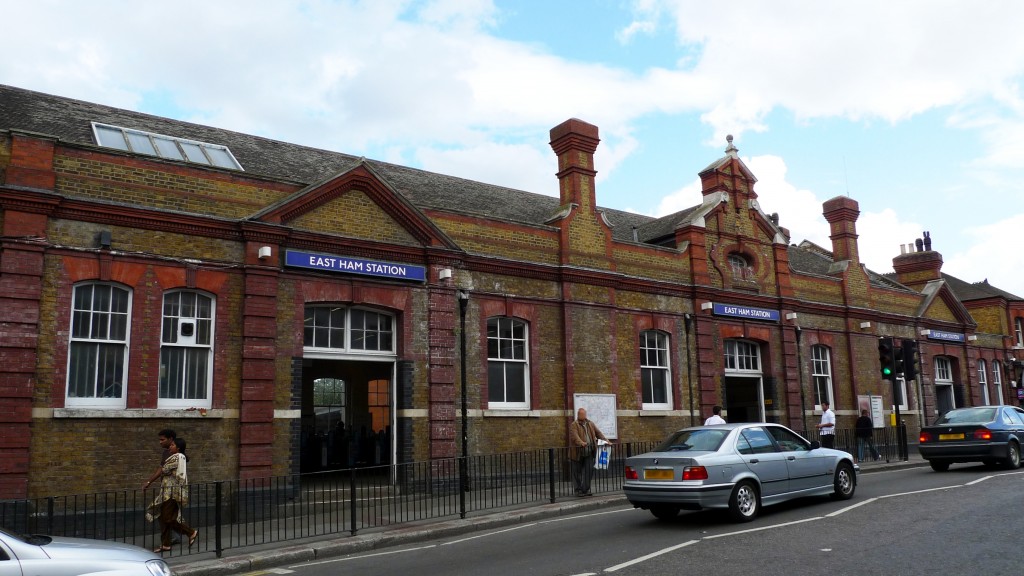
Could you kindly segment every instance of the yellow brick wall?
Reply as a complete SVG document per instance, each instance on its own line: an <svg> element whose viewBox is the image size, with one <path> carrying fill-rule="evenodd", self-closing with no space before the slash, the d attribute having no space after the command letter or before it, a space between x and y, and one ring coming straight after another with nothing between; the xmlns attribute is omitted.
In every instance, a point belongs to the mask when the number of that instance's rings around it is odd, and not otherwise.
<svg viewBox="0 0 1024 576"><path fill-rule="evenodd" d="M346 192L339 197L311 211L285 223L297 229L310 231L405 245L419 245L419 242L396 222L378 205L361 190L354 189Z"/></svg>

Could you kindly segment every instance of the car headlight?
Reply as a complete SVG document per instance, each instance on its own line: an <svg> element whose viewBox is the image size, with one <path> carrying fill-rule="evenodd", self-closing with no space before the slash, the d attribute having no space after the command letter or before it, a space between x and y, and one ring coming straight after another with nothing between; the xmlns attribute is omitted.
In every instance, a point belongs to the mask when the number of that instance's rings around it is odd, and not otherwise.
<svg viewBox="0 0 1024 576"><path fill-rule="evenodd" d="M152 576L172 576L172 573L169 567L163 560L157 559L149 560L145 565Z"/></svg>

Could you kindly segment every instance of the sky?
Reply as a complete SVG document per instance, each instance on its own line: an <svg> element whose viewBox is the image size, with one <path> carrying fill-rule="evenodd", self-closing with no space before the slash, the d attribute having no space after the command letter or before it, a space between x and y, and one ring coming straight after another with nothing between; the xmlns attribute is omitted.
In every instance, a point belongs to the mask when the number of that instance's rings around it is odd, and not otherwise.
<svg viewBox="0 0 1024 576"><path fill-rule="evenodd" d="M0 62L0 83L351 154L557 197L556 158L549 145L549 129L572 117L599 126L601 142L596 155L598 205L659 217L701 203L698 173L724 155L727 135L733 135L740 156L758 179L754 189L764 212L778 213L794 244L806 240L831 248L821 204L839 195L857 200L860 260L877 273L892 272L892 259L927 231L947 273L969 282L984 281L1024 298L1024 93L1024 1L893 0L729 0L544 0L322 1L180 0L172 3L123 0L0 0L9 50Z"/></svg>

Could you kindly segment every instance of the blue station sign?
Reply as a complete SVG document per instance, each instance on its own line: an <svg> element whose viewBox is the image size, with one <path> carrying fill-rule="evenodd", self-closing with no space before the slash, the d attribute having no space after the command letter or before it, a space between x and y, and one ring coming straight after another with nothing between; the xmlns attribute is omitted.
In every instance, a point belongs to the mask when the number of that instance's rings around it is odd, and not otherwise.
<svg viewBox="0 0 1024 576"><path fill-rule="evenodd" d="M780 318L780 313L778 310L766 309L717 303L713 304L713 314L721 316L727 316L755 320L779 322Z"/></svg>
<svg viewBox="0 0 1024 576"><path fill-rule="evenodd" d="M416 281L426 281L426 268L422 266L385 262L290 250L286 250L285 259L285 265L295 267L334 272L339 272L394 279Z"/></svg>
<svg viewBox="0 0 1024 576"><path fill-rule="evenodd" d="M965 333L956 333L937 330L929 330L926 337L931 340L938 340L952 342L958 342L962 343L966 341Z"/></svg>

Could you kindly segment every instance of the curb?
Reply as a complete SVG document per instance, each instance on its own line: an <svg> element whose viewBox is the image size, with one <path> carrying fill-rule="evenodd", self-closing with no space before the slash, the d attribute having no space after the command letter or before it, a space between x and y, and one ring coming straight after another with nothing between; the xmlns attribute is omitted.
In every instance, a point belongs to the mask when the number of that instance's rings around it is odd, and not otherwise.
<svg viewBox="0 0 1024 576"><path fill-rule="evenodd" d="M599 495L583 500L570 500L491 513L467 518L417 522L355 536L331 535L311 538L302 543L284 544L270 543L260 550L239 553L222 558L192 560L187 556L168 559L168 563L176 576L222 576L262 570L321 559L332 558L405 544L459 535L597 509L626 502L625 496L620 492ZM903 461L862 464L859 474L928 466L928 462L918 457Z"/></svg>

